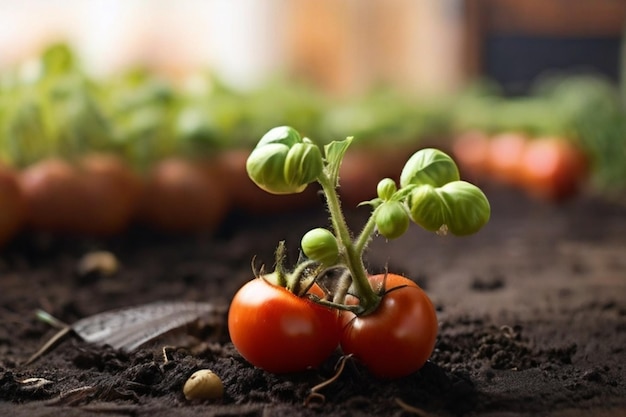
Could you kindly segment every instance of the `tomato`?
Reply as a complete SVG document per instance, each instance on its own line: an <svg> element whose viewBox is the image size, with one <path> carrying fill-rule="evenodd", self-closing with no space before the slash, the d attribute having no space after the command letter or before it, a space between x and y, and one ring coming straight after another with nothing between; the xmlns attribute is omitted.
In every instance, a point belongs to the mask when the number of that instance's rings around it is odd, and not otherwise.
<svg viewBox="0 0 626 417"><path fill-rule="evenodd" d="M209 175L190 160L177 157L171 157L158 162L148 174L144 184L140 212L140 220L161 231L174 233L205 232L212 232L217 228L225 216L229 206L229 202L222 187L219 182L218 178Z"/></svg>
<svg viewBox="0 0 626 417"><path fill-rule="evenodd" d="M360 146L353 145L345 155L341 163L339 174L340 187L338 191L345 207L354 208L361 202L371 200L377 196L377 187L380 180L387 177L398 181L403 167L407 160L415 151L413 147L402 144L395 144L391 146L364 145ZM380 138L381 143L385 143L385 138Z"/></svg>
<svg viewBox="0 0 626 417"><path fill-rule="evenodd" d="M27 225L38 231L71 233L76 232L76 223L85 213L82 203L84 202L83 188L80 177L75 167L62 159L56 158L48 158L35 163L29 166L21 172L19 178L20 184L27 208Z"/></svg>
<svg viewBox="0 0 626 417"><path fill-rule="evenodd" d="M109 236L122 232L132 219L136 210L140 193L140 180L126 164L115 156L106 154L90 154L80 158L75 165L61 159L51 158L42 160L26 168L20 175L20 184L27 207L27 220L29 225L37 230L73 234L82 234L102 236Z"/></svg>
<svg viewBox="0 0 626 417"><path fill-rule="evenodd" d="M340 330L337 311L320 305L304 297L299 297L282 287L274 285L261 278L257 278L245 284L235 295L230 306L228 318L228 327L232 342L241 355L250 363L269 372L280 373L296 372L317 367L338 347ZM321 292L317 286L315 292Z"/></svg>
<svg viewBox="0 0 626 417"><path fill-rule="evenodd" d="M551 200L558 201L575 195L587 173L587 163L584 154L572 144L563 138L553 137L544 137L531 140L522 157L522 167L523 183L527 190L533 195Z"/></svg>
<svg viewBox="0 0 626 417"><path fill-rule="evenodd" d="M522 180L522 171L521 164L522 158L528 139L526 135L516 132L505 132L491 137L487 157L487 164L489 172L495 180L514 185L519 185Z"/></svg>
<svg viewBox="0 0 626 417"><path fill-rule="evenodd" d="M139 201L141 186L140 179L132 169L121 159L113 154L95 153L83 156L78 162L77 170L79 170L85 201L85 212L76 220L80 222L78 227L81 232L89 235L110 236L123 232L135 216Z"/></svg>
<svg viewBox="0 0 626 417"><path fill-rule="evenodd" d="M339 170L339 178L340 186L338 190L342 201L345 207L352 209L362 202L371 200L377 196L377 186L379 181L384 178L383 171L380 159L383 152L382 150L378 154L370 149L365 147L359 148L356 147L345 154ZM401 166L402 165L398 165L398 171Z"/></svg>
<svg viewBox="0 0 626 417"><path fill-rule="evenodd" d="M0 246L4 245L19 232L24 223L26 206L15 172L7 167L0 166Z"/></svg>
<svg viewBox="0 0 626 417"><path fill-rule="evenodd" d="M395 274L386 274L385 293L377 309L372 313L360 317L348 312L342 313L343 328L340 341L341 347L346 354L352 354L365 365L373 375L383 378L396 378L408 375L420 369L430 356L434 348L438 329L437 316L433 305L426 293L411 280ZM369 281L375 289L381 287L385 278L384 274L370 276Z"/></svg>
<svg viewBox="0 0 626 417"><path fill-rule="evenodd" d="M459 164L463 173L473 178L485 174L487 166L489 144L490 144L488 135L481 131L476 130L462 133L455 138L452 144L452 151L456 160Z"/></svg>

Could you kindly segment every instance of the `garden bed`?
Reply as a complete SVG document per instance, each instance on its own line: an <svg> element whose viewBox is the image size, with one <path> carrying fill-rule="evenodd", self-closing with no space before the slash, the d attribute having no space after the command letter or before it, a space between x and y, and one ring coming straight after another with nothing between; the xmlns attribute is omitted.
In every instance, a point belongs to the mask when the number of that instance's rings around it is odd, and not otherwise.
<svg viewBox="0 0 626 417"><path fill-rule="evenodd" d="M66 415L160 416L391 415L491 415L620 416L626 412L626 208L583 195L560 205L533 200L515 190L486 184L484 189L492 204L492 218L485 228L471 237L436 236L412 225L411 232L396 241L374 240L366 256L370 272L381 272L388 263L393 271L413 278L428 292L437 308L441 330L432 360L414 375L395 381L375 380L356 361L349 359L339 379L319 391L326 399L304 403L314 386L333 376L339 352L319 369L299 374L276 376L252 367L241 358L229 342L224 316L205 318L195 325L160 338L129 354L88 344L76 337L65 338L52 350L30 365L22 365L56 330L36 319L35 310L43 309L66 323L106 310L162 300L227 301L243 283L252 278L251 259L271 264L276 243L284 239L294 260L300 236L309 229L327 223L323 205L287 214L259 217L232 213L214 235L166 235L138 227L111 239L76 238L23 233L3 249L0 260L2 290L0 294L0 414L16 416ZM221 400L196 403L185 401L181 386L194 370L211 367L224 380L225 394ZM109 276L99 271L78 272L79 261L89 252L107 250L118 258L121 268ZM357 229L367 217L367 209L356 209L346 214Z"/></svg>

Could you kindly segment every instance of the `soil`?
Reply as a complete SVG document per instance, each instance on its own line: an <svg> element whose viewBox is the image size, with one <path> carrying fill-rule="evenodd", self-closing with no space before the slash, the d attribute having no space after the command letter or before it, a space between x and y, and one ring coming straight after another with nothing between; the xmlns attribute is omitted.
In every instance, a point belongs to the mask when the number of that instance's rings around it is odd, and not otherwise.
<svg viewBox="0 0 626 417"><path fill-rule="evenodd" d="M389 270L414 278L432 297L440 318L440 333L433 357L419 372L400 380L386 381L373 379L359 363L350 358L338 379L318 391L326 397L305 402L313 387L334 375L339 352L319 369L297 374L275 376L248 365L229 343L223 315L203 318L194 325L159 338L130 353L88 344L75 336L68 336L33 364L23 362L57 331L36 318L35 311L40 308L67 323L99 312L161 300L227 301L242 284L251 278L251 259L271 264L276 243L284 239L294 260L300 236L312 227L328 224L323 206L283 215L256 217L233 213L214 236L168 236L137 228L111 240L23 234L2 251L0 258L0 415L23 416L238 416L319 416L409 416L626 416L626 208L584 194L561 205L533 200L514 190L486 185L493 212L491 221L479 234L464 238L432 235L416 227L397 241L374 240L366 256L370 272ZM222 378L226 392L221 400L198 402L185 401L181 388L191 372L208 367ZM85 254L103 249L117 256L121 268L110 275L104 271L78 272L78 264ZM350 224L357 229L364 221L368 210L356 209L348 213Z"/></svg>

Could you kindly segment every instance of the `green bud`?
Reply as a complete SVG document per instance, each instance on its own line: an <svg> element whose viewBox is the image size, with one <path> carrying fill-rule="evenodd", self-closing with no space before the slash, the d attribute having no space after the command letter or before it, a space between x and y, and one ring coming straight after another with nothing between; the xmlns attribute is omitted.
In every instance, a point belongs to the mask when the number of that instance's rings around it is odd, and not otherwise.
<svg viewBox="0 0 626 417"><path fill-rule="evenodd" d="M408 200L410 215L412 220L425 229L431 231L450 231L453 235L461 236L475 233L486 224L490 217L490 205L484 193L476 186L464 181L454 181L438 188L427 185L420 186L413 190Z"/></svg>
<svg viewBox="0 0 626 417"><path fill-rule="evenodd" d="M287 126L281 126L270 129L260 140L255 147L258 148L264 146L268 144L275 143L282 144L290 147L303 141L298 131L291 127Z"/></svg>
<svg viewBox="0 0 626 417"><path fill-rule="evenodd" d="M408 200L409 211L411 219L417 224L428 231L437 232L447 223L447 218L446 209L439 193L438 189L430 185L422 185L413 190Z"/></svg>
<svg viewBox="0 0 626 417"><path fill-rule="evenodd" d="M264 135L248 158L246 168L249 176L261 189L274 194L289 194L302 192L308 184L316 180L324 168L322 155L320 149L307 138L302 139L296 130L290 127L285 126L272 129Z"/></svg>
<svg viewBox="0 0 626 417"><path fill-rule="evenodd" d="M455 181L444 185L441 189L441 194L447 206L452 208L447 223L449 231L457 236L469 235L475 233L483 227L489 220L491 211L489 202L486 196L479 188L472 184L464 181Z"/></svg>
<svg viewBox="0 0 626 417"><path fill-rule="evenodd" d="M397 187L394 181L390 178L385 178L379 182L377 186L377 193L378 197L384 201L388 201L393 195L397 191Z"/></svg>
<svg viewBox="0 0 626 417"><path fill-rule="evenodd" d="M319 176L323 169L323 161L320 149L309 140L305 138L302 143L295 143L289 150L285 161L284 172L284 176L287 183L297 187L311 183Z"/></svg>
<svg viewBox="0 0 626 417"><path fill-rule="evenodd" d="M375 222L379 233L388 239L394 239L403 235L408 229L410 222L409 215L405 207L401 202L395 201L389 201L384 203L375 210Z"/></svg>
<svg viewBox="0 0 626 417"><path fill-rule="evenodd" d="M417 185L423 185L427 184L437 188L450 182L459 180L460 178L458 167L451 157L439 150L431 148L426 148L418 151L409 158L402 170L400 180L401 187L405 187L412 184Z"/></svg>
<svg viewBox="0 0 626 417"><path fill-rule="evenodd" d="M315 228L306 233L301 240L301 246L304 253L309 259L319 262L325 266L332 266L337 260L339 256L339 251L336 237L329 230L322 228Z"/></svg>

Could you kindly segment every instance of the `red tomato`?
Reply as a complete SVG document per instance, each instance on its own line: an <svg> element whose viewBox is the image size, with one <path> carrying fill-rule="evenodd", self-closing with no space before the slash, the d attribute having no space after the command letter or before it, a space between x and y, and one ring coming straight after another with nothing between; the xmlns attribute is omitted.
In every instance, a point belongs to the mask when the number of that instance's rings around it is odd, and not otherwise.
<svg viewBox="0 0 626 417"><path fill-rule="evenodd" d="M420 369L430 356L434 348L438 329L438 324L434 306L424 291L411 280L395 274L387 274L385 288L387 292L383 297L379 306L373 313L358 317L351 313L342 313L343 330L340 343L345 354L352 354L364 364L374 376L385 378L397 378L408 375ZM370 282L374 288L381 288L385 275L381 274L369 277Z"/></svg>
<svg viewBox="0 0 626 417"><path fill-rule="evenodd" d="M355 147L348 150L343 159L339 171L339 187L338 192L345 207L352 209L362 202L371 200L377 196L377 185L379 181L385 177L381 160L384 151L377 153L370 149L364 147L360 148ZM399 171L403 165L399 165L398 167Z"/></svg>
<svg viewBox="0 0 626 417"><path fill-rule="evenodd" d="M217 178L208 175L194 163L182 158L172 157L158 162L147 176L144 186L140 211L141 220L158 229L167 232L181 233L198 232L213 232L225 216L230 204Z"/></svg>
<svg viewBox="0 0 626 417"><path fill-rule="evenodd" d="M37 230L51 232L76 233L76 222L86 213L82 205L84 201L83 188L80 177L75 167L61 159L51 158L41 160L28 167L20 173L19 180L27 207L27 224Z"/></svg>
<svg viewBox="0 0 626 417"><path fill-rule="evenodd" d="M26 207L22 193L15 173L10 169L0 165L0 247L6 243L17 234L23 225Z"/></svg>
<svg viewBox="0 0 626 417"><path fill-rule="evenodd" d="M457 136L452 144L452 150L455 158L458 162L462 171L467 175L474 176L484 175L487 168L489 148L490 143L488 135L481 131L476 130L463 133Z"/></svg>
<svg viewBox="0 0 626 417"><path fill-rule="evenodd" d="M544 137L530 141L522 157L522 163L523 183L530 193L539 197L557 201L573 196L578 190L587 173L587 166L586 159L582 152L565 139L556 137Z"/></svg>
<svg viewBox="0 0 626 417"><path fill-rule="evenodd" d="M140 180L136 174L123 160L112 154L90 154L81 158L78 163L78 167L84 191L86 210L79 219L80 223L79 227L80 231L89 235L110 236L123 232L135 216L139 201L141 186Z"/></svg>
<svg viewBox="0 0 626 417"><path fill-rule="evenodd" d="M506 132L494 136L490 139L490 143L487 158L489 171L494 179L510 184L520 185L522 174L521 161L528 139L524 134L513 132Z"/></svg>
<svg viewBox="0 0 626 417"><path fill-rule="evenodd" d="M250 363L269 372L280 373L296 372L319 366L338 347L340 330L337 311L317 304L307 298L299 297L282 287L269 283L261 277L248 282L237 292L231 303L228 318L228 327L232 342L241 355Z"/></svg>
<svg viewBox="0 0 626 417"><path fill-rule="evenodd" d="M345 154L339 170L339 193L344 206L348 208L356 208L359 203L373 199L377 196L377 184L384 178L392 178L398 183L403 166L415 151L414 147L406 144L396 144L387 148L376 145L352 145ZM382 144L386 138L380 138Z"/></svg>

